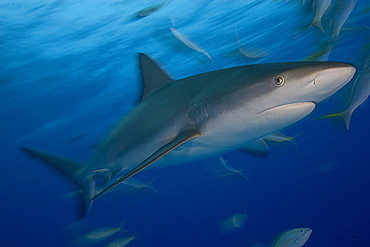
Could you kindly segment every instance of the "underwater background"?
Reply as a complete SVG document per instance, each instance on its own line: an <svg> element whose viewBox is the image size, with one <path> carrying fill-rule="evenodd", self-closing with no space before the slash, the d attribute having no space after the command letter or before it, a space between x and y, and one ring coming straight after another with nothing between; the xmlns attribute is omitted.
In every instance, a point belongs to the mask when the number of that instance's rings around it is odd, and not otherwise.
<svg viewBox="0 0 370 247"><path fill-rule="evenodd" d="M348 107L354 80L327 101L321 103L310 116L284 131L284 135L295 138L270 141L271 154L265 160L236 152L189 164L145 171L135 176L145 188L125 185L95 200L90 214L81 221L76 221L75 199L69 193L73 192L73 187L47 167L24 156L18 149L24 146L32 146L49 152L83 161L88 160L94 148L116 123L136 104L141 88L138 53L145 53L155 59L176 79L222 68L257 63L314 60L340 61L354 64L358 73L365 72L364 78L370 83L368 72L370 44L370 2L363 0L332 0L322 16L323 31L317 26L309 27L313 20L320 1L280 0L160 0L156 1L144 0L31 0L15 1L1 0L0 5L0 184L0 246L104 246L118 238L136 236L127 246L219 246L248 247L258 243L269 244L277 234L293 228L308 227L312 229L312 234L305 246L335 247L370 246L370 157L369 153L370 123L369 105L364 104L353 113L349 131L340 117L320 118L343 111ZM102 227L117 227L126 219L124 227L129 233L121 232L100 241L90 241L85 234ZM226 230L221 225L235 214L244 216L242 224L233 226ZM241 173L231 172L221 165L225 161Z"/></svg>

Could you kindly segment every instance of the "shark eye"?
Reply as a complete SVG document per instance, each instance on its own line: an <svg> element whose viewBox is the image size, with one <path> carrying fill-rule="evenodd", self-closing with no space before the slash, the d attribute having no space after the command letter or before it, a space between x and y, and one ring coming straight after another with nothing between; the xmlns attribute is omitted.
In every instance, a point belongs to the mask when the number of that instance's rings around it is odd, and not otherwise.
<svg viewBox="0 0 370 247"><path fill-rule="evenodd" d="M275 86L279 86L277 87L283 86L283 85L285 81L285 79L283 77L279 76L280 77L276 77L274 80L274 81Z"/></svg>

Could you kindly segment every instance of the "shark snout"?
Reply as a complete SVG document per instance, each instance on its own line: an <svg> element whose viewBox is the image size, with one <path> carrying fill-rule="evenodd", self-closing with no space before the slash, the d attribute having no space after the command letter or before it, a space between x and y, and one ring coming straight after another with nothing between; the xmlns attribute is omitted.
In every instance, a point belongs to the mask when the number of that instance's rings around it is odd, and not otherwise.
<svg viewBox="0 0 370 247"><path fill-rule="evenodd" d="M323 100L330 96L339 90L349 82L353 77L356 71L355 67L349 64L343 63L336 63L332 62L334 63L330 63L330 67L325 68L318 72L313 82L314 88L315 86L317 90L316 94L321 98L316 101Z"/></svg>
<svg viewBox="0 0 370 247"><path fill-rule="evenodd" d="M320 71L316 76L314 81L314 85L318 85L327 84L332 88L340 87L340 88L350 81L354 75L356 71L355 67L349 64L343 63L331 63L334 65L329 68L326 68Z"/></svg>

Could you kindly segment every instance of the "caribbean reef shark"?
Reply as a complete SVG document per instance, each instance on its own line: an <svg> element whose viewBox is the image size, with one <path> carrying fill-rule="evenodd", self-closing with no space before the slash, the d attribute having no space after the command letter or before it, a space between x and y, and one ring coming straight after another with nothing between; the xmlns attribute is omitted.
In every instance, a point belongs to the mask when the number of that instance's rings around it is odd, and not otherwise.
<svg viewBox="0 0 370 247"><path fill-rule="evenodd" d="M22 151L34 158L38 158L55 168L79 186L81 206L80 216L84 217L88 212L94 199L152 164L167 164L186 163L194 160L206 158L237 150L264 156L268 155L268 149L262 138L293 124L310 114L315 108L316 104L326 99L347 84L352 78L356 70L352 65L334 62L293 62L249 65L222 69L201 74L174 81L157 63L144 54L139 54L143 85L141 102L123 118L98 146L95 154L88 163L82 163L29 147L22 147ZM95 189L96 185L107 186L97 194ZM119 173L124 175L110 183L111 179Z"/></svg>

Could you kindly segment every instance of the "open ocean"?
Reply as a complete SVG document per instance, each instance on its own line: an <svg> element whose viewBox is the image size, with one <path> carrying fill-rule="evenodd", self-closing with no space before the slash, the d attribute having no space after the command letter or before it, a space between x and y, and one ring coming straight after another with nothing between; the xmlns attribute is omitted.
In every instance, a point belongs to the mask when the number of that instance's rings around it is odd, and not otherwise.
<svg viewBox="0 0 370 247"><path fill-rule="evenodd" d="M312 228L312 233L304 247L370 247L370 105L364 103L352 114L349 131L340 117L320 118L344 110L348 107L354 81L362 72L364 83L370 83L369 71L370 53L370 2L365 0L332 0L322 16L323 31L316 26L309 27L315 16L312 0L168 0L1 0L0 5L0 196L0 247L36 246L105 246L117 238L136 236L127 246L138 247L178 247L219 246L245 247L269 245L278 234L291 229L303 227ZM294 137L294 141L282 140L268 141L272 153L263 159L236 152L188 164L144 171L134 177L144 185L152 183L152 188L139 188L122 184L114 191L96 199L90 213L82 220L76 221L76 203L71 193L75 188L48 167L23 155L18 148L30 146L52 153L82 161L89 160L96 146L125 114L135 106L141 90L141 82L138 53L145 53L157 61L176 79L223 68L257 63L317 60L337 61L353 64L357 70L354 79L328 100L319 104L313 113L295 125L282 131L288 137ZM99 241L87 238L89 232L102 227L117 227L126 219L123 228L129 232L120 232ZM242 217L241 225L229 225L225 228L221 225L235 214ZM244 174L229 172L220 161L224 161ZM315 9L326 1L313 0ZM335 35L335 28L339 26L339 35ZM342 17L343 25L338 24Z"/></svg>

